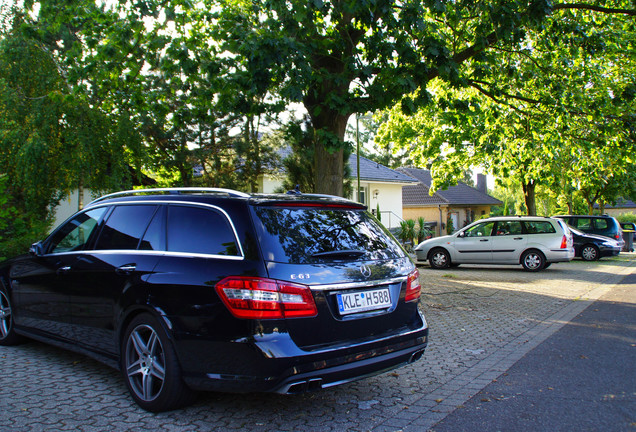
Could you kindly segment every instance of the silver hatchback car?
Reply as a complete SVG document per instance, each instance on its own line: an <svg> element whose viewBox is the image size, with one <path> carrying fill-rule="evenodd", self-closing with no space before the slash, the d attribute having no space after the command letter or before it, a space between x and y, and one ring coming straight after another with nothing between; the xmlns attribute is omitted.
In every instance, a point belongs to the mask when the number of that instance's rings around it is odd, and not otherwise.
<svg viewBox="0 0 636 432"><path fill-rule="evenodd" d="M540 271L555 262L566 262L572 260L575 254L572 233L564 222L556 218L525 216L509 216L483 219L473 223L451 235L429 239L419 244L415 249L417 261L429 261L432 268L440 269L462 264L499 264L522 265L526 271Z"/></svg>

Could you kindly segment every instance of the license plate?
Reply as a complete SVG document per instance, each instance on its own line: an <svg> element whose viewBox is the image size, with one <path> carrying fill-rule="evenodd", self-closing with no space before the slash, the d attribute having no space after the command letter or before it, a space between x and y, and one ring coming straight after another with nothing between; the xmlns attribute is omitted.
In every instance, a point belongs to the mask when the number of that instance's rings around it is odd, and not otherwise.
<svg viewBox="0 0 636 432"><path fill-rule="evenodd" d="M337 299L339 311L341 315L372 310L385 308L391 305L390 293L388 288L373 290L348 293L341 293L337 294Z"/></svg>

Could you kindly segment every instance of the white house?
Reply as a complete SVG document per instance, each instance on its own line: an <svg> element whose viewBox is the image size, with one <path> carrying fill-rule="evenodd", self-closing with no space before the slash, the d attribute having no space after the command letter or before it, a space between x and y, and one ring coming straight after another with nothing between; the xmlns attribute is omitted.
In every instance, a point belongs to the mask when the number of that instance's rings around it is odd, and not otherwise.
<svg viewBox="0 0 636 432"><path fill-rule="evenodd" d="M348 162L353 182L353 196L348 198L366 205L375 214L379 206L381 222L388 228L398 227L403 218L402 203L402 187L419 184L417 180L409 176L360 156L360 189L356 195L357 183L357 155L351 154ZM281 188L283 183L284 173L273 172L259 177L259 192L272 193Z"/></svg>

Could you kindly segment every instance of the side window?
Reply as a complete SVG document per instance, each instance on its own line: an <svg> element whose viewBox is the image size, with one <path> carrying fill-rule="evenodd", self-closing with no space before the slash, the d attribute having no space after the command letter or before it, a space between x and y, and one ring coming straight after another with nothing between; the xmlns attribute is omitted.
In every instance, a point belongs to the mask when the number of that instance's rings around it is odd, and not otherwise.
<svg viewBox="0 0 636 432"><path fill-rule="evenodd" d="M165 250L165 206L161 206L148 227L140 245L138 249L145 250L157 250L161 251Z"/></svg>
<svg viewBox="0 0 636 432"><path fill-rule="evenodd" d="M529 234L536 234L555 233L556 231L552 224L548 221L525 221L526 231Z"/></svg>
<svg viewBox="0 0 636 432"><path fill-rule="evenodd" d="M153 205L118 205L111 213L102 229L95 249L100 250L108 249L112 250L119 249L136 249L157 207Z"/></svg>
<svg viewBox="0 0 636 432"><path fill-rule="evenodd" d="M486 223L481 223L474 226L465 232L465 237L473 237L490 236L493 230L494 222L488 222Z"/></svg>
<svg viewBox="0 0 636 432"><path fill-rule="evenodd" d="M101 207L79 214L60 228L54 235L48 248L50 253L58 253L83 250L91 235L106 211L108 207Z"/></svg>
<svg viewBox="0 0 636 432"><path fill-rule="evenodd" d="M235 256L239 254L234 234L225 216L214 210L200 207L172 205L168 208L167 233L167 251L179 252Z"/></svg>
<svg viewBox="0 0 636 432"><path fill-rule="evenodd" d="M595 228L598 230L606 230L609 228L608 221L607 219L601 218L595 218L594 221Z"/></svg>
<svg viewBox="0 0 636 432"><path fill-rule="evenodd" d="M518 235L522 233L522 226L520 221L503 221L498 223L496 233L497 236Z"/></svg>

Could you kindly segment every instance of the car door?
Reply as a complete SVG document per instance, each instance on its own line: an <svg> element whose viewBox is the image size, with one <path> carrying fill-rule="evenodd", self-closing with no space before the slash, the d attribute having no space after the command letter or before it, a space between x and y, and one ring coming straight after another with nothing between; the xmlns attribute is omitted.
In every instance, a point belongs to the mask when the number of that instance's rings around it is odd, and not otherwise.
<svg viewBox="0 0 636 432"><path fill-rule="evenodd" d="M454 246L458 256L452 259L457 263L487 263L492 262L492 233L494 226L494 221L487 221L472 226L459 234L455 239Z"/></svg>
<svg viewBox="0 0 636 432"><path fill-rule="evenodd" d="M492 258L494 263L519 263L520 255L525 249L528 239L527 234L523 234L523 227L520 220L507 220L503 221L498 221L495 227L493 236L491 240L492 252Z"/></svg>
<svg viewBox="0 0 636 432"><path fill-rule="evenodd" d="M106 206L78 214L60 227L43 243L36 248L34 253L16 262L11 269L11 282L17 301L16 324L43 333L47 336L65 340L73 340L69 304L69 290L74 276L71 270L82 257L86 247L92 240L102 218L107 210Z"/></svg>
<svg viewBox="0 0 636 432"><path fill-rule="evenodd" d="M69 298L74 338L81 346L107 354L117 354L118 338L115 332L117 328L118 306L125 291L130 292L144 288L144 276L152 272L163 251L161 243L154 242L157 251L152 249L153 242L149 239L160 238L163 227L162 213L156 204L128 204L114 206L104 222L93 250L87 252L80 257L70 271L73 276ZM142 238L147 235L146 242L142 244ZM152 219L157 214L156 220Z"/></svg>

